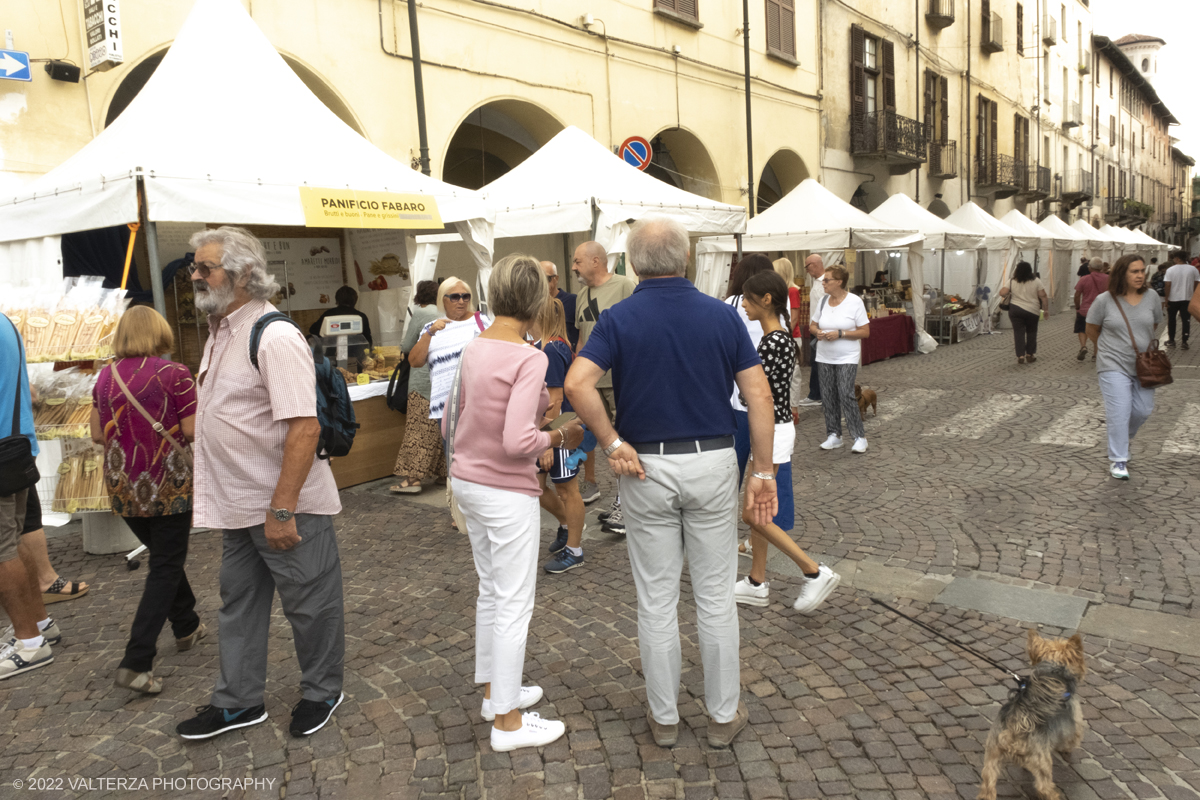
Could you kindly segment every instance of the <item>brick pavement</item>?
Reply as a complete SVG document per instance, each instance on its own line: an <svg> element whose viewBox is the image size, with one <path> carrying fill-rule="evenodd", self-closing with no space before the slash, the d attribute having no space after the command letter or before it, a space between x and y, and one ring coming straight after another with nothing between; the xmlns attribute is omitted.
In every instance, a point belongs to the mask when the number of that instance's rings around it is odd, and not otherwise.
<svg viewBox="0 0 1200 800"><path fill-rule="evenodd" d="M529 643L527 677L547 691L539 712L567 722L569 736L544 749L492 754L478 709L482 693L471 684L474 574L466 539L450 530L444 512L372 489L344 493L345 511L339 521L347 604L347 699L326 728L308 740L293 740L285 732L291 707L299 698L290 631L276 610L268 683L268 723L201 743L182 743L172 726L209 698L218 656L215 637L177 655L165 633L157 670L167 687L157 698L138 698L110 686L145 574L126 572L118 556L86 556L71 535L51 538L52 557L63 573L94 582L89 597L52 607L67 636L51 667L0 684L0 797L154 796L154 792L71 791L69 782L87 778L254 778L274 780L270 790L224 793L231 797L474 798L943 798L975 796L986 730L1007 690L994 670L963 657L915 626L881 613L862 588L843 588L813 617L797 616L785 603L799 586L791 576L772 575L776 601L764 609L742 609L742 677L752 722L728 752L707 749L694 613L686 579L681 608L685 640L680 742L674 749L657 748L648 734L636 639L634 591L623 541L602 535L587 539L587 566L563 576L540 576ZM1050 320L1038 364L1017 370L1008 333L866 367L861 381L880 390L881 420L867 423L872 448L866 456L818 452L819 413L803 417L795 466L802 545L823 557L949 575L989 572L1088 592L1099 601L1193 617L1197 562L1189 542L1192 455L1161 451L1186 409L1191 384L1184 380L1159 392L1159 407L1135 447L1134 480L1120 485L1106 478L1103 448L1039 444L1035 438L1078 401L1097 396L1090 365L1077 365L1066 317ZM1088 638L1089 675L1080 692L1091 729L1069 763L1056 760L1056 779L1071 800L1124 797L1194 798L1200 783L1200 658L1114 640ZM1022 670L1023 628L1010 618L900 598L899 607ZM1031 398L1015 416L972 439L925 434L1001 392ZM218 604L219 537L195 534L188 567L204 619L213 622ZM885 421L889 402L916 388L945 394ZM999 785L1003 797L1033 797L1029 776L1011 769ZM63 791L16 793L10 782L33 779L63 780ZM184 790L161 796L215 796ZM1176 360L1187 373L1191 351Z"/></svg>

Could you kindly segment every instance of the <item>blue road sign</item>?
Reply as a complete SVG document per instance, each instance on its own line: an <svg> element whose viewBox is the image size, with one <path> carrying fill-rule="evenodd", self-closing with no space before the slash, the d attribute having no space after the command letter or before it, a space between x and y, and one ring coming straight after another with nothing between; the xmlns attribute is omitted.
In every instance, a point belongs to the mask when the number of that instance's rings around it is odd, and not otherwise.
<svg viewBox="0 0 1200 800"><path fill-rule="evenodd" d="M27 52L8 50L0 50L0 79L5 79L31 82L30 58Z"/></svg>
<svg viewBox="0 0 1200 800"><path fill-rule="evenodd" d="M630 136L621 146L618 151L618 155L627 163L636 168L644 171L649 165L652 155L651 145L645 138L638 136Z"/></svg>

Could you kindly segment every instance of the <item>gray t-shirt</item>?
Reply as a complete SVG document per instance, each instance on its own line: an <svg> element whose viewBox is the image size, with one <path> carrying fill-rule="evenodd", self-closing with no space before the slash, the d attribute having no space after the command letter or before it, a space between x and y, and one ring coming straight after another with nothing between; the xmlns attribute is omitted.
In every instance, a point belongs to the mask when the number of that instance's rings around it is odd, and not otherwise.
<svg viewBox="0 0 1200 800"><path fill-rule="evenodd" d="M1134 334L1138 352L1143 352L1148 348L1155 327L1162 323L1163 317L1160 298L1153 292L1146 292L1137 306L1131 306L1124 298L1116 299L1107 291L1097 296L1086 317L1086 323L1101 326L1101 332L1098 338L1097 372L1118 371L1136 377L1136 355L1130 341L1129 330L1116 304L1120 303Z"/></svg>
<svg viewBox="0 0 1200 800"><path fill-rule="evenodd" d="M406 335L401 346L403 352L408 353L420 337L423 327L439 318L438 307L433 304L426 306L416 306L412 308L410 320ZM425 366L411 369L409 380L409 392L416 392L426 400L430 399L431 388L429 366L427 362Z"/></svg>

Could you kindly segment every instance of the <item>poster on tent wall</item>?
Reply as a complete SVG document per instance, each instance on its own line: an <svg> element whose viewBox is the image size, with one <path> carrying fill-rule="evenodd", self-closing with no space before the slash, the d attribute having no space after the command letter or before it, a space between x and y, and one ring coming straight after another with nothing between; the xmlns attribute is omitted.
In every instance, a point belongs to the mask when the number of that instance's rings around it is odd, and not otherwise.
<svg viewBox="0 0 1200 800"><path fill-rule="evenodd" d="M277 305L294 310L333 308L335 291L342 286L342 266L340 242L337 238L261 238L261 242L266 252L268 272L272 273L288 295L287 300L281 299Z"/></svg>
<svg viewBox="0 0 1200 800"><path fill-rule="evenodd" d="M399 346L411 289L411 275L408 257L410 235L398 230L367 229L348 231L354 268L353 273L360 295L358 308L370 317L377 344Z"/></svg>

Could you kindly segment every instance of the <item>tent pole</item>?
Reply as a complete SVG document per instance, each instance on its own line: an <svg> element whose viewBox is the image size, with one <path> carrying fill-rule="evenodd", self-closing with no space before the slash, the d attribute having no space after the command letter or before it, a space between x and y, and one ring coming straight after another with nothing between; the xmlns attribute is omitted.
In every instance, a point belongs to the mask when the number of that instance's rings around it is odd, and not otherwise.
<svg viewBox="0 0 1200 800"><path fill-rule="evenodd" d="M737 260L740 262L742 258L742 234L737 233L734 234L736 242L737 250Z"/></svg>
<svg viewBox="0 0 1200 800"><path fill-rule="evenodd" d="M162 282L162 271L159 254L156 223L148 220L144 225L146 242L148 253L150 277L153 300L156 311L161 315L166 316L165 299Z"/></svg>
<svg viewBox="0 0 1200 800"><path fill-rule="evenodd" d="M743 0L743 22L742 31L744 51L744 70L746 121L747 164L748 165L747 182L748 209L750 218L755 217L756 199L754 191L754 164L752 144L751 87L750 64L749 13L749 0Z"/></svg>
<svg viewBox="0 0 1200 800"><path fill-rule="evenodd" d="M591 210L591 215L590 240L595 241L598 228L598 207L594 197L590 198Z"/></svg>

